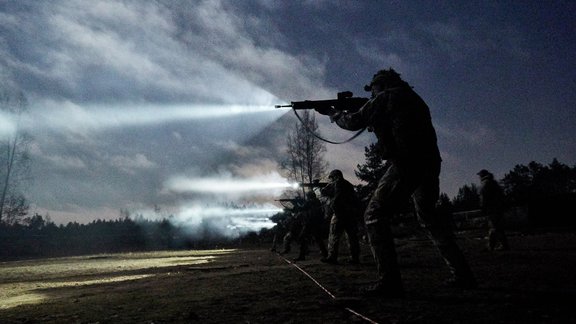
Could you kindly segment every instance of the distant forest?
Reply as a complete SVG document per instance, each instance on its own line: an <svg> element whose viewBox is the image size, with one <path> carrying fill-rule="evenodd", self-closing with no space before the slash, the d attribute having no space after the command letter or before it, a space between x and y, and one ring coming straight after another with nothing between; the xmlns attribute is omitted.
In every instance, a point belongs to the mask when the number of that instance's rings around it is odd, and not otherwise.
<svg viewBox="0 0 576 324"><path fill-rule="evenodd" d="M125 214L117 220L99 220L86 224L72 223L56 225L49 218L38 214L23 217L8 222L6 217L0 224L0 259L4 260L24 258L121 252L175 249L192 249L234 247L247 243L251 245L271 242L273 234L271 230L264 229L258 233L251 233L232 239L207 229L192 236L182 228L173 224L167 219L153 221ZM576 228L576 166L570 167L555 160L547 165L531 162L527 165L517 165L499 181L505 191L508 207L527 207L532 226L561 226L572 229ZM445 193L441 195L439 205L443 211L455 212L479 209L478 187L474 184L467 184L460 188L457 195L451 200ZM369 160L367 155L367 165L358 166L366 184L357 188L361 198L366 198L370 193L371 181L376 181L379 170L370 169Z"/></svg>
<svg viewBox="0 0 576 324"><path fill-rule="evenodd" d="M255 244L261 241L259 234L266 236L266 230L256 233L249 233L241 237L229 238L212 231L207 226L203 231L192 236L183 228L175 225L167 219L154 221L141 219L136 220L126 217L115 220L97 220L87 224L82 224L71 222L65 225L57 225L37 214L22 223L10 224L0 224L0 259L5 260L48 256L52 257L101 253L188 249L205 249L237 247L245 243Z"/></svg>

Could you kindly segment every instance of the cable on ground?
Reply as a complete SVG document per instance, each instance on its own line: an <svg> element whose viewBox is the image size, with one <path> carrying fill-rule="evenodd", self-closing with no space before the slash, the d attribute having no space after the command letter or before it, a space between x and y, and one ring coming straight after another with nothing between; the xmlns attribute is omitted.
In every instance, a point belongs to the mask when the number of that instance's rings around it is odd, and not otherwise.
<svg viewBox="0 0 576 324"><path fill-rule="evenodd" d="M299 266L293 262L290 261L279 254L277 255L284 260L284 261L298 269L300 271L309 278L333 299L336 300L336 296L323 286L314 278ZM355 311L348 307L344 307L344 309L370 323L377 324L379 323Z"/></svg>

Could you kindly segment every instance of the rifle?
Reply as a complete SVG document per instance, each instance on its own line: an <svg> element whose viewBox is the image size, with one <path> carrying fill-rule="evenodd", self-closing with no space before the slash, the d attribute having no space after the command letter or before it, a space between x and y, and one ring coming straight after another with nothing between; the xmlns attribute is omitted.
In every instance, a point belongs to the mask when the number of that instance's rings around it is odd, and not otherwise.
<svg viewBox="0 0 576 324"><path fill-rule="evenodd" d="M278 213L268 218L271 220L271 221L277 224L281 223L283 221L288 217L286 213L282 212L283 213Z"/></svg>
<svg viewBox="0 0 576 324"><path fill-rule="evenodd" d="M321 182L318 180L314 180L313 182L309 183L299 183L297 184L301 187L310 188L322 188L328 185L330 183L325 182Z"/></svg>
<svg viewBox="0 0 576 324"><path fill-rule="evenodd" d="M289 202L294 204L295 203L299 203L303 201L301 198L285 198L281 199L277 199L274 201L283 202Z"/></svg>
<svg viewBox="0 0 576 324"><path fill-rule="evenodd" d="M301 198L284 198L274 200L280 202L282 206L284 206L284 208L290 211L292 211L296 210L300 208L304 205L304 200ZM293 207L294 208L289 208L285 206L284 203L291 203Z"/></svg>
<svg viewBox="0 0 576 324"><path fill-rule="evenodd" d="M358 111L370 99L359 97L353 97L353 93L349 91L346 91L337 93L337 99L321 100L314 100L294 101L287 105L275 105L275 108L290 108L297 110L313 109L323 115L329 115L332 113L337 111L354 112Z"/></svg>

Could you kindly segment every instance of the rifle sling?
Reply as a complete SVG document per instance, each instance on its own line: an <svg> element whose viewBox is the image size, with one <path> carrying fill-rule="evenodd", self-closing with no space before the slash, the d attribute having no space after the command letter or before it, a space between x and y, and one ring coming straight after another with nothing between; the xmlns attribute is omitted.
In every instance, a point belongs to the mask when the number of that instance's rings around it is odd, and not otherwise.
<svg viewBox="0 0 576 324"><path fill-rule="evenodd" d="M298 114L295 108L293 110L296 116L308 133L309 133L318 139L328 143L335 144L343 144L351 141L363 133L366 129L366 127L360 130L354 135L348 139L344 141L338 142L331 141L324 138L315 133L311 130L310 130L308 126L301 118Z"/></svg>

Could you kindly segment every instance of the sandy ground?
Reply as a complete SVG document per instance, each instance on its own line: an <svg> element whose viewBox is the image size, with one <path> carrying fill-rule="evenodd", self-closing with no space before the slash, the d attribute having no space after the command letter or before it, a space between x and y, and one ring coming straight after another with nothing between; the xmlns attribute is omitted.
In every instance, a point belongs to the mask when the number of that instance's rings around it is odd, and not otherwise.
<svg viewBox="0 0 576 324"><path fill-rule="evenodd" d="M576 323L576 233L570 232L510 233L511 251L486 252L483 232L458 233L460 244L468 257L481 286L474 291L459 291L442 284L448 277L447 269L430 241L420 238L397 240L398 253L407 295L402 299L366 298L358 291L376 278L375 266L367 246L363 246L362 265L327 265L319 262L318 251L312 250L308 260L295 263L319 284L282 257L268 250L269 246L250 247L234 250L188 251L117 254L0 263L0 323L364 323L374 322L381 323ZM288 261L295 257L294 253L286 256Z"/></svg>

